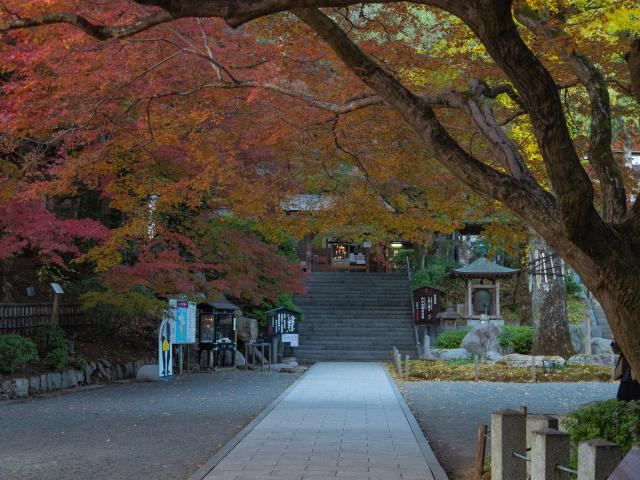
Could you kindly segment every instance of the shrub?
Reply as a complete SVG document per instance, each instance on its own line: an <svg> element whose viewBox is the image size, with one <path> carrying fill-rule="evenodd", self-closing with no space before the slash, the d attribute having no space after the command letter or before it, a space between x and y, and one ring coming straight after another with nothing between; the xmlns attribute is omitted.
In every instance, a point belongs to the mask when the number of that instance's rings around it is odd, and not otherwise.
<svg viewBox="0 0 640 480"><path fill-rule="evenodd" d="M526 326L521 326L505 325L501 331L499 339L500 347L504 349L512 348L515 353L528 355L531 354L533 339L533 328Z"/></svg>
<svg viewBox="0 0 640 480"><path fill-rule="evenodd" d="M88 363L85 358L81 357L76 357L78 358L73 359L72 363L74 367L80 370L83 370L87 368L88 364Z"/></svg>
<svg viewBox="0 0 640 480"><path fill-rule="evenodd" d="M591 404L569 413L563 423L571 437L572 444L577 445L583 441L598 438L614 442L620 446L624 455L628 452L633 444L640 442L640 401L621 402L614 399Z"/></svg>
<svg viewBox="0 0 640 480"><path fill-rule="evenodd" d="M576 296L580 294L581 290L580 286L573 277L573 276L567 273L564 277L566 292L568 296Z"/></svg>
<svg viewBox="0 0 640 480"><path fill-rule="evenodd" d="M470 330L470 328L463 328L465 329L453 330L447 331L440 334L436 339L435 345L439 348L451 349L460 348L462 341L466 335Z"/></svg>
<svg viewBox="0 0 640 480"><path fill-rule="evenodd" d="M12 374L17 366L25 365L38 359L37 350L35 344L29 339L16 334L9 334L5 335L0 335L0 370L4 373Z"/></svg>
<svg viewBox="0 0 640 480"><path fill-rule="evenodd" d="M45 360L50 368L56 371L61 371L65 370L69 363L69 354L67 348L57 348L46 353Z"/></svg>
<svg viewBox="0 0 640 480"><path fill-rule="evenodd" d="M64 370L70 362L69 349L69 344L61 327L52 323L41 328L37 337L40 348L45 352L44 359L51 368L57 371Z"/></svg>

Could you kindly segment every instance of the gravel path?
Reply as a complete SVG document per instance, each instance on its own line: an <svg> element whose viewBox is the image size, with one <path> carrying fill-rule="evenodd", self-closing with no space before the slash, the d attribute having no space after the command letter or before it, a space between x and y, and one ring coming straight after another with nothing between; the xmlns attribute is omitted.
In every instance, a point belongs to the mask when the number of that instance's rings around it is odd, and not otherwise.
<svg viewBox="0 0 640 480"><path fill-rule="evenodd" d="M174 382L112 384L104 387L65 394L0 404L0 479L88 479L125 479L130 480L183 479L196 470L298 377L292 374L231 371L196 374Z"/></svg>
<svg viewBox="0 0 640 480"><path fill-rule="evenodd" d="M526 404L530 413L540 413L563 414L590 401L615 398L618 385L605 383L585 383L525 384L458 382L405 382L400 387L415 416L442 465L455 480L464 479L475 458L476 433L479 424L490 424L490 414L494 411L507 408L518 409L521 404Z"/></svg>

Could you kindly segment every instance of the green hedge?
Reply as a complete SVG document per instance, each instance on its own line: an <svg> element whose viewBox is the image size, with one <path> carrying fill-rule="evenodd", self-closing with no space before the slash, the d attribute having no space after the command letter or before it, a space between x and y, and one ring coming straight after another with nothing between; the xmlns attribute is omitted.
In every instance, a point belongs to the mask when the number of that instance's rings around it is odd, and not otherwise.
<svg viewBox="0 0 640 480"><path fill-rule="evenodd" d="M44 358L49 367L56 371L62 371L69 366L71 359L69 352L69 343L62 328L56 325L50 324L41 328L37 337L37 340L41 350L45 352Z"/></svg>
<svg viewBox="0 0 640 480"><path fill-rule="evenodd" d="M465 329L453 330L447 331L442 333L437 337L435 342L435 346L439 348L450 349L460 348L462 341L466 335L471 329L469 328L463 328Z"/></svg>
<svg viewBox="0 0 640 480"><path fill-rule="evenodd" d="M572 443L577 446L580 442L597 438L614 442L620 446L624 455L629 451L633 444L640 442L640 401L623 402L613 399L605 401L598 402L569 413L563 423L571 437Z"/></svg>
<svg viewBox="0 0 640 480"><path fill-rule="evenodd" d="M501 330L499 340L501 349L505 349L512 348L515 353L528 355L531 354L533 339L533 328L526 326L521 326L505 325Z"/></svg>
<svg viewBox="0 0 640 480"><path fill-rule="evenodd" d="M8 374L12 374L17 366L22 366L35 361L38 359L37 350L35 344L29 339L16 334L8 334L6 335L0 335L0 371Z"/></svg>

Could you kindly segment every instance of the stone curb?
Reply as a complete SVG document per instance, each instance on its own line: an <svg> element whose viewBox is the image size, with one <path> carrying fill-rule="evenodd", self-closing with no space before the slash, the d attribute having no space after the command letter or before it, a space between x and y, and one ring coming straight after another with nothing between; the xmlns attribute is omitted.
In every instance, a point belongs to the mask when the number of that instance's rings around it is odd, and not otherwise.
<svg viewBox="0 0 640 480"><path fill-rule="evenodd" d="M384 364L381 365L385 373L398 402L400 405L412 431L425 460L435 480L449 480L447 475L434 454L423 432L394 380Z"/></svg>
<svg viewBox="0 0 640 480"><path fill-rule="evenodd" d="M139 368L147 363L153 363L154 359L142 359L134 362L118 363L113 363L107 360L100 360L90 363L84 370L71 369L60 372L52 372L38 375L27 378L17 378L6 380L0 384L0 399L18 399L50 392L69 389L93 383L98 380L108 383L127 378L134 378Z"/></svg>

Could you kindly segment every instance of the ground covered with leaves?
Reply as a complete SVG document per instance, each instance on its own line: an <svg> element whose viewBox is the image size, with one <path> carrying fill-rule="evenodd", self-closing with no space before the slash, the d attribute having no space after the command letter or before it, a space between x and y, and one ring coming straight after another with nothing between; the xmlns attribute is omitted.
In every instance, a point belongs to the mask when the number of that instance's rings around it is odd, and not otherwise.
<svg viewBox="0 0 640 480"><path fill-rule="evenodd" d="M422 360L409 360L409 381L475 381L475 368L472 361L444 361ZM536 367L535 381L543 383L548 382L611 382L611 371L610 367L595 365L567 364L562 367L558 367L548 370L542 367ZM532 368L514 367L503 364L480 364L478 381L493 382L527 383L532 382ZM387 367L394 378L399 378L392 363L388 363Z"/></svg>

